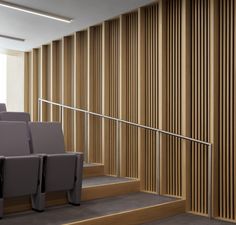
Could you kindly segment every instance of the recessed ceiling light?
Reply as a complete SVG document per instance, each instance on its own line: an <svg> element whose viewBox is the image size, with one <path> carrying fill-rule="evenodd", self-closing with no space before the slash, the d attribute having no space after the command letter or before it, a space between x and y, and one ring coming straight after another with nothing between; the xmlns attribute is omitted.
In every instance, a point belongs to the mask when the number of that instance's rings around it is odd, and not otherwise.
<svg viewBox="0 0 236 225"><path fill-rule="evenodd" d="M72 18L65 17L57 15L50 13L35 9L31 8L16 4L7 2L5 1L0 0L0 6L1 6L12 9L20 11L27 13L33 14L39 16L45 17L51 19L57 20L63 22L70 23L72 22Z"/></svg>
<svg viewBox="0 0 236 225"><path fill-rule="evenodd" d="M12 40L24 42L25 40L25 39L11 36L5 35L0 34L0 38L11 39Z"/></svg>

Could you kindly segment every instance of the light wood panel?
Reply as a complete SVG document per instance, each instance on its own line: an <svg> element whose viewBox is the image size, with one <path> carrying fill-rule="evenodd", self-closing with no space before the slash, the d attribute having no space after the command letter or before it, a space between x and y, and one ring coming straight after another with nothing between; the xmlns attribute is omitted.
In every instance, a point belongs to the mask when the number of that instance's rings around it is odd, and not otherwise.
<svg viewBox="0 0 236 225"><path fill-rule="evenodd" d="M83 171L83 177L89 177L104 176L105 172L104 174L104 165L102 164L92 164L94 165L84 166Z"/></svg>
<svg viewBox="0 0 236 225"><path fill-rule="evenodd" d="M31 61L30 52L25 52L24 55L24 111L26 112L30 112L30 87L31 89L30 80L30 71Z"/></svg>
<svg viewBox="0 0 236 225"><path fill-rule="evenodd" d="M191 136L191 95L188 94L192 91L191 84L191 27L191 14L192 16L191 7L191 1L186 0L182 0L181 14L181 50L182 54L181 61L181 72L182 76L181 83L181 95L182 107L181 120L182 134L186 136ZM190 211L191 197L191 175L190 171L191 163L190 159L191 153L191 143L187 141L182 141L181 145L182 163L182 196L186 201L186 210Z"/></svg>
<svg viewBox="0 0 236 225"><path fill-rule="evenodd" d="M119 117L119 103L118 105L119 97L119 67L120 63L119 59L120 57L119 53L120 47L119 48L120 42L120 32L119 19L115 19L103 23L103 86L103 114L117 118ZM117 126L116 122L112 121L104 120L103 135L103 149L105 172L106 174L115 175L118 173L117 168L117 155L119 150L117 144Z"/></svg>
<svg viewBox="0 0 236 225"><path fill-rule="evenodd" d="M219 216L223 218L235 220L235 183L235 150L235 81L235 43L235 1L224 1L220 0L219 3L219 70L219 129L218 133L219 143Z"/></svg>
<svg viewBox="0 0 236 225"><path fill-rule="evenodd" d="M31 57L32 57L32 66L31 70L32 70L30 83L31 87L31 110L30 108L31 116L31 120L34 121L38 121L38 102L40 86L40 66L39 66L41 62L40 59L40 49L33 49Z"/></svg>
<svg viewBox="0 0 236 225"><path fill-rule="evenodd" d="M209 66L209 1L194 0L192 3L192 7L191 11L192 17L191 31L192 35L192 45L191 49L192 59L192 77L191 88L192 98L191 102L192 118L192 137L200 140L209 141ZM208 194L207 196L208 168L208 157L207 146L196 144L192 144L191 159L191 188L191 210L198 213L207 214Z"/></svg>
<svg viewBox="0 0 236 225"><path fill-rule="evenodd" d="M102 113L102 54L102 25L97 25L99 26L90 27L88 31L88 45L89 43L88 51L88 75L89 73L88 82L88 110L92 112ZM92 163L102 163L103 159L102 154L102 119L98 118L94 116L89 116L88 131L88 161Z"/></svg>
<svg viewBox="0 0 236 225"><path fill-rule="evenodd" d="M120 195L137 192L140 191L140 182L136 180L132 180L132 181L123 182L100 185L88 187L82 189L82 200L89 200L102 198L115 196Z"/></svg>
<svg viewBox="0 0 236 225"><path fill-rule="evenodd" d="M144 60L145 66L145 116L146 114L145 123L146 125L152 127L158 127L158 118L157 114L158 110L158 83L159 79L158 68L158 6L156 3L155 5L145 8L145 62ZM157 155L156 148L157 144L156 139L156 133L151 131L146 131L145 134L145 176L145 190L153 192L156 192L157 187L156 186L157 182L156 177L157 170L156 153Z"/></svg>
<svg viewBox="0 0 236 225"><path fill-rule="evenodd" d="M209 81L210 89L210 96L209 100L210 104L210 121L209 125L210 133L209 135L210 141L213 145L213 155L212 159L213 167L212 166L213 176L212 181L214 186L213 191L212 199L213 211L213 216L219 216L219 185L215 185L219 183L219 156L218 158L219 146L218 134L219 126L218 122L219 120L219 94L218 96L219 88L219 42L219 27L219 1L210 0L210 25L209 29L210 41L210 66L209 64L210 72L210 83Z"/></svg>
<svg viewBox="0 0 236 225"><path fill-rule="evenodd" d="M49 100L51 100L51 46L49 45L43 45L41 48L41 72L40 89L40 94L41 98ZM42 107L41 111L42 115L42 121L51 121L51 106L47 104L43 103L42 102Z"/></svg>
<svg viewBox="0 0 236 225"><path fill-rule="evenodd" d="M74 70L75 74L74 89L75 93L74 94L74 103L75 107L82 109L87 110L88 101L87 97L88 89L88 40L88 34L87 30L83 31L82 31L75 33L74 40L75 49L74 60L74 65L75 69ZM86 135L87 124L86 117L84 113L77 112L76 114L75 112L75 147L76 151L85 152L85 148L87 148L87 141L85 133ZM87 155L85 159L87 160Z"/></svg>
<svg viewBox="0 0 236 225"><path fill-rule="evenodd" d="M174 1L170 0L166 2L167 12L167 76L167 101L166 99L167 115L166 120L167 126L167 130L176 133L180 134L182 132L181 127L181 111L182 107L181 98L181 83L182 79L181 74L181 55L182 57L181 48L181 0ZM167 194L179 196L183 195L182 194L182 170L181 143L179 139L172 137L167 137L166 150L167 181Z"/></svg>
<svg viewBox="0 0 236 225"><path fill-rule="evenodd" d="M51 61L51 88L50 92L51 100L54 102L62 103L62 66L61 68L62 62L62 40L56 40L58 41L53 41L51 44L51 55L50 53ZM58 106L52 106L51 109L51 120L54 121L61 121L62 116L61 113L61 112Z"/></svg>
<svg viewBox="0 0 236 225"><path fill-rule="evenodd" d="M63 59L62 64L63 79L62 86L62 103L69 106L73 106L74 102L74 36L68 36L63 38L62 45L63 54L62 55ZM63 109L63 127L65 142L65 146L67 151L73 151L74 149L74 112L71 110L67 109Z"/></svg>
<svg viewBox="0 0 236 225"><path fill-rule="evenodd" d="M167 83L167 54L166 50L167 42L167 28L166 30L167 24L167 6L166 8L167 3L165 0L161 0L158 5L158 61L159 77L158 96L159 94L158 101L159 105L158 106L159 110L157 114L158 114L159 120L158 119L159 127L160 129L167 130L167 125L166 121L167 113L167 109L166 105L167 99L167 87L166 89ZM167 184L166 179L167 181L166 156L166 136L161 136L160 141L160 193L163 194L167 193Z"/></svg>
<svg viewBox="0 0 236 225"><path fill-rule="evenodd" d="M121 72L120 83L121 87L120 98L120 114L121 118L130 121L134 122L138 122L138 12L134 12L130 14L123 15L121 19ZM122 157L121 174L122 176L138 178L138 130L136 127L128 126L123 124L121 127L121 133L122 139L120 144L121 146L121 159Z"/></svg>

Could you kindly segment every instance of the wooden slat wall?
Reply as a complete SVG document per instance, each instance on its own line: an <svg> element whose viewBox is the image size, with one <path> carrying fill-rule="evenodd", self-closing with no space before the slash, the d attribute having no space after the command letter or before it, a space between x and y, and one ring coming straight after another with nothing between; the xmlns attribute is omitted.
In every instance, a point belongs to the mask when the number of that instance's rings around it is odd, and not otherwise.
<svg viewBox="0 0 236 225"><path fill-rule="evenodd" d="M74 64L75 68L74 70L75 74L74 91L75 89L74 98L75 96L74 103L75 107L81 108L87 110L87 95L88 89L87 91L88 79L88 34L87 29L86 31L82 31L75 33L74 41L75 49L75 62ZM84 113L77 112L75 115L75 147L76 151L83 152L85 148L87 148L85 131L86 133L85 115Z"/></svg>
<svg viewBox="0 0 236 225"><path fill-rule="evenodd" d="M166 103L167 107L167 130L173 132L181 134L181 109L182 105L181 100L181 40L181 0L169 0L166 5L167 9L167 99ZM181 143L178 139L171 137L167 137L167 144L166 152L167 162L167 194L179 196L183 195L182 194L182 190L181 163L182 159L181 154Z"/></svg>
<svg viewBox="0 0 236 225"><path fill-rule="evenodd" d="M41 91L40 96L44 99L52 100L51 99L51 56L51 46L49 45L43 45L41 48L41 74L40 89L41 87L40 93ZM43 103L42 106L42 121L51 121L51 106L47 104Z"/></svg>
<svg viewBox="0 0 236 225"><path fill-rule="evenodd" d="M30 52L25 52L24 57L24 111L30 113L30 99L31 93L30 91L31 87L30 83L31 75L31 59Z"/></svg>
<svg viewBox="0 0 236 225"><path fill-rule="evenodd" d="M50 53L51 61L51 88L50 92L51 100L54 102L62 103L62 67L61 69L62 61L62 41L60 40L56 40L58 41L53 41L51 44L51 55ZM51 109L51 120L54 121L60 121L61 115L61 113L59 107L55 106L52 106Z"/></svg>
<svg viewBox="0 0 236 225"><path fill-rule="evenodd" d="M103 55L104 59L103 64L103 114L118 118L119 116L119 74L120 70L119 66L119 62L120 54L119 56L120 42L120 26L119 19L115 19L103 23ZM103 146L104 164L105 174L116 175L118 171L117 170L117 129L116 122L112 121L104 120L103 139Z"/></svg>
<svg viewBox="0 0 236 225"><path fill-rule="evenodd" d="M121 59L121 91L120 96L121 100L120 105L121 109L121 118L130 121L134 122L138 122L138 12L134 12L122 16L121 21L122 25L121 26ZM138 176L138 129L134 127L123 125L121 127L121 134L122 138L121 143L121 158L126 160L122 160L121 173L122 176L137 178Z"/></svg>
<svg viewBox="0 0 236 225"><path fill-rule="evenodd" d="M158 127L158 77L159 79L158 72L158 4L145 8L145 29L144 31L145 35L144 39L145 41L144 45L145 45L145 98L145 125L153 127ZM157 171L156 162L156 133L151 131L145 131L145 191L156 192L156 169Z"/></svg>
<svg viewBox="0 0 236 225"><path fill-rule="evenodd" d="M62 100L63 104L68 105L70 106L74 104L74 51L74 36L68 36L63 38L62 45L63 53L62 70L63 74L62 91ZM65 141L65 145L67 150L69 151L73 151L74 149L74 112L68 109L63 109L63 126Z"/></svg>
<svg viewBox="0 0 236 225"><path fill-rule="evenodd" d="M191 49L192 57L192 79L191 86L192 98L191 102L192 120L192 137L198 139L205 141L209 141L209 1L193 0L191 12L192 18L192 45ZM207 178L208 166L207 147L199 144L192 144L191 159L191 188L191 210L195 212L206 214L208 213L207 206L208 202L207 195L207 188L208 176Z"/></svg>
<svg viewBox="0 0 236 225"><path fill-rule="evenodd" d="M235 173L236 164L235 157L235 107L235 98L236 94L235 87L235 38L236 38L235 31L235 8L236 2L228 0L219 0L219 14L220 18L219 25L219 43L220 47L219 58L219 129L218 133L219 143L219 216L222 218L235 220L236 206L235 190L236 186Z"/></svg>
<svg viewBox="0 0 236 225"><path fill-rule="evenodd" d="M236 181L234 177L236 169L236 155L234 151L234 145L236 123L234 118L236 101L235 85L236 63L236 18L235 14L236 6L235 0L161 0L156 3L105 22L48 44L25 54L25 111L30 112L33 120L38 120L37 98L41 96L50 100L121 118L130 121L137 122L179 133L190 135L195 138L213 142L213 209L215 217L236 221ZM207 157L206 148L195 144L187 145L179 140L161 135L161 193L187 197L188 210L200 214L208 214ZM105 174L115 175L117 151L116 134L116 124L89 116L88 125L82 113L74 113L64 110L62 117L58 107L43 107L43 119L59 121L62 119L67 149L81 151L88 148L88 156L85 161L105 164ZM120 176L140 178L143 191L156 192L156 140L154 135L123 124L120 128L121 141L119 145L121 162ZM186 151L191 150L190 158L186 156ZM187 173L184 169L188 169L190 177L186 179Z"/></svg>
<svg viewBox="0 0 236 225"><path fill-rule="evenodd" d="M33 121L37 121L38 119L38 102L40 87L40 63L41 65L40 56L40 49L33 49L31 57L32 57L32 65L31 69L32 71L30 83L31 85L31 102L30 106L31 106L30 110L31 114L31 120Z"/></svg>
<svg viewBox="0 0 236 225"><path fill-rule="evenodd" d="M88 82L88 110L93 112L102 113L102 54L102 25L97 25L99 26L90 27L88 32L88 45L89 43L88 52L88 69L89 73ZM98 118L94 116L89 116L88 133L88 154L89 162L98 163L102 163L102 119Z"/></svg>

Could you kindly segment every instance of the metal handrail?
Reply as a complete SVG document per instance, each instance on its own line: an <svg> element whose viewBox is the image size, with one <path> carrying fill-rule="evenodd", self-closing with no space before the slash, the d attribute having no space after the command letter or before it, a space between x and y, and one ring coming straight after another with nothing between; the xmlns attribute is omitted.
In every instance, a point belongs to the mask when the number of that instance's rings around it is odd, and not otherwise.
<svg viewBox="0 0 236 225"><path fill-rule="evenodd" d="M157 178L157 193L160 193L160 134L163 134L193 142L200 144L206 145L207 146L208 154L208 214L210 219L212 216L212 145L211 143L196 139L186 136L167 131L161 129L143 125L136 123L113 117L97 113L74 107L69 106L67 105L54 102L40 98L38 100L38 109L39 121L42 121L42 117L41 113L42 103L45 103L60 107L62 110L62 108L80 112L85 113L85 115L91 115L106 119L113 120L111 121L116 121L117 125L117 145L119 148L119 124L122 123L153 131L156 132L157 147L157 162L159 162L158 166L157 164L158 169ZM119 156L118 155L117 160L119 160ZM117 163L117 166L119 167L119 163ZM119 172L119 168L118 169L117 167L118 174Z"/></svg>

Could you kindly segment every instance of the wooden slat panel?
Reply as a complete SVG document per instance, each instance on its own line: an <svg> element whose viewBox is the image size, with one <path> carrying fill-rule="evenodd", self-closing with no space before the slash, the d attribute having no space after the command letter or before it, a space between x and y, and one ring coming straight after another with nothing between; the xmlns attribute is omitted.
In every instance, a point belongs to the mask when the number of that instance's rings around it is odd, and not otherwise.
<svg viewBox="0 0 236 225"><path fill-rule="evenodd" d="M143 57L145 68L143 73L144 91L144 96L145 96L143 101L144 107L145 120L144 121L145 125L153 127L158 127L158 119L157 115L158 109L158 61L158 4L155 4L144 8L144 14L143 18L144 22L144 33L143 42L144 48ZM144 160L144 171L145 177L144 186L144 190L151 192L156 192L157 189L156 184L157 183L156 178L157 167L156 166L156 132L145 131L145 145Z"/></svg>
<svg viewBox="0 0 236 225"><path fill-rule="evenodd" d="M43 45L41 48L41 94L41 98L45 99L50 101L51 99L51 46L49 45ZM51 121L51 106L45 103L42 103L42 121Z"/></svg>
<svg viewBox="0 0 236 225"><path fill-rule="evenodd" d="M31 88L30 81L30 52L25 52L24 57L24 111L26 112L30 112L30 86Z"/></svg>
<svg viewBox="0 0 236 225"><path fill-rule="evenodd" d="M225 219L235 220L235 202L234 198L235 194L234 192L235 188L234 169L235 164L234 155L234 129L235 131L234 122L235 118L234 117L235 112L234 111L233 103L235 96L235 91L234 82L235 78L234 67L235 67L233 59L235 58L235 48L234 50L235 42L235 1L227 1L219 0L220 19L219 23L220 31L219 33L220 37L220 54L219 61L220 69L219 67L220 75L219 80L220 84L219 95L220 95L219 110L220 114L219 115L220 120L219 129L218 136L219 134L219 216Z"/></svg>
<svg viewBox="0 0 236 225"><path fill-rule="evenodd" d="M30 80L31 88L31 120L34 121L38 121L38 102L40 86L40 79L39 81L40 75L40 50L38 49L33 49L32 54L32 63L31 68L32 66L31 82Z"/></svg>
<svg viewBox="0 0 236 225"><path fill-rule="evenodd" d="M54 102L62 103L62 66L61 68L62 62L62 41L60 40L56 41L53 41L51 44L51 88L50 92L51 96L51 100ZM52 106L52 113L51 117L52 121L60 121L60 116L61 118L59 107L55 106Z"/></svg>
<svg viewBox="0 0 236 225"><path fill-rule="evenodd" d="M192 103L191 107L192 113L192 137L200 140L209 141L209 67L209 1L193 0L191 9L192 19L192 45L191 49L192 59L192 84L191 82ZM192 144L192 155L191 159L192 169L192 183L191 200L192 204L190 210L203 214L207 214L207 184L208 180L207 178L208 166L207 147L197 144Z"/></svg>
<svg viewBox="0 0 236 225"><path fill-rule="evenodd" d="M70 105L75 105L93 111L152 126L156 126L173 132L187 134L198 139L213 142L213 196L214 215L226 219L235 220L235 196L234 191L236 182L234 178L236 169L234 148L235 126L235 76L235 10L235 0L192 0L187 3L191 5L191 16L186 17L185 0L163 0L155 4L139 9L139 17L137 11L121 16L119 20L106 21L103 25L103 36L101 25L92 27L87 31L78 32L74 36L64 37L62 41L53 41L50 46L42 46L41 50L35 49L25 55L25 110L30 112L33 120L37 120L37 98L40 96ZM141 140L136 128L121 125L121 139L120 147L121 153L121 176L142 177L141 186L143 190L156 191L156 167L155 156L156 141L154 135L147 132L145 138ZM161 193L180 196L186 191L182 186L183 170L188 167L182 164L187 158L180 152L186 153L187 148L174 138L167 138L162 135L161 140ZM110 174L116 174L116 132L115 125L90 117L88 134L89 142L89 155L91 162L107 162L106 172ZM207 214L208 189L207 164L208 158L206 148L192 143L191 166L191 211L202 214ZM84 117L65 110L63 120L67 148L81 150L86 147L84 134L85 128ZM60 111L56 106L44 113L44 120L60 120ZM190 43L191 54L186 53L188 43ZM41 88L39 82L40 74L43 82ZM186 29L191 29L191 35L186 34ZM191 82L189 90L187 83L191 77ZM190 126L191 134L186 131ZM188 104L192 111L188 112ZM192 117L190 122L187 117ZM143 158L144 163L140 165ZM191 98L191 102L186 99Z"/></svg>
<svg viewBox="0 0 236 225"><path fill-rule="evenodd" d="M133 12L133 13L122 16L121 21L121 44L122 42L121 58L124 54L125 59L121 60L121 91L120 95L121 101L121 118L130 121L134 122L138 122L138 92L137 94L138 86L138 22L138 12ZM124 176L138 178L138 129L130 126L122 125L121 128L121 134L122 138L121 147L122 154L125 159L122 163L121 174ZM125 64L123 66L123 60L126 60ZM125 34L125 36L122 35Z"/></svg>
<svg viewBox="0 0 236 225"><path fill-rule="evenodd" d="M89 60L88 65L89 72L88 89L88 110L93 112L102 113L102 25L97 25L99 26L90 27L88 33L89 31L89 36L88 43L89 41L88 56ZM89 116L88 133L88 152L89 162L94 163L102 163L102 120L94 116Z"/></svg>
<svg viewBox="0 0 236 225"><path fill-rule="evenodd" d="M75 35L75 60L74 58L75 64L74 62L75 70L75 77L74 88L75 92L74 94L75 100L75 104L74 102L75 107L81 108L86 110L87 108L87 91L88 79L87 81L88 73L88 60L87 62L88 56L87 57L88 51L88 43L87 30L85 31L77 32ZM86 126L85 115L86 114L77 112L76 114L75 112L75 147L76 151L84 152L87 145L86 140Z"/></svg>
<svg viewBox="0 0 236 225"><path fill-rule="evenodd" d="M182 108L181 97L181 48L180 44L181 40L181 1L173 1L171 0L167 2L167 68L167 130L177 133L181 133L181 110ZM182 196L182 189L180 184L182 183L182 161L180 144L180 140L172 137L167 137L167 147L166 151L167 157L167 193L171 195Z"/></svg>
<svg viewBox="0 0 236 225"><path fill-rule="evenodd" d="M63 38L63 56L62 54L63 59L62 63L63 67L63 71L62 94L62 100L63 104L71 106L74 102L74 66L73 68L74 62L74 37L72 36L68 36ZM65 142L66 150L71 151L75 150L74 149L74 140L73 142L74 134L74 115L73 111L68 109L64 109L63 112L63 126Z"/></svg>
<svg viewBox="0 0 236 225"><path fill-rule="evenodd" d="M119 87L119 78L118 80L119 72L119 60L120 56L119 54L120 46L119 19L115 19L104 23L103 26L103 80L103 114L118 118L119 108L118 109ZM116 123L112 121L104 120L103 137L103 148L105 172L105 174L116 175L117 173L116 169L117 167L117 139L117 127Z"/></svg>

